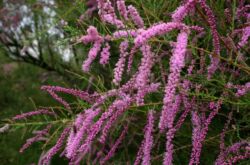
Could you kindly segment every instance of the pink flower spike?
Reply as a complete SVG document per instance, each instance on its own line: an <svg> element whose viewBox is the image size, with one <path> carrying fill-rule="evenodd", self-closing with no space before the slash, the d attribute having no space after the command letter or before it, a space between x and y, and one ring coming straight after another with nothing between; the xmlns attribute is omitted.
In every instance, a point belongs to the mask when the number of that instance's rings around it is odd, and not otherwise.
<svg viewBox="0 0 250 165"><path fill-rule="evenodd" d="M110 1L99 0L98 3L99 15L104 23L105 22L106 22L111 24L115 26L119 29L119 28L123 28L125 27L122 21L117 18L115 11Z"/></svg>
<svg viewBox="0 0 250 165"><path fill-rule="evenodd" d="M124 99L119 102L118 106L117 104L117 109L108 120L102 130L101 137L100 135L99 141L104 144L108 135L108 133L110 130L115 121L117 121L118 118L129 108L131 101L131 100L128 96L124 96Z"/></svg>
<svg viewBox="0 0 250 165"><path fill-rule="evenodd" d="M248 42L248 40L250 37L250 26L248 26L244 28L242 32L242 36L240 42L238 43L238 47L241 48L245 46ZM250 21L250 17L249 15L249 19Z"/></svg>
<svg viewBox="0 0 250 165"><path fill-rule="evenodd" d="M175 96L176 92L176 88L179 82L180 78L180 73L182 69L185 65L185 58L186 50L188 39L188 33L184 31L180 33L179 34L177 38L177 42L176 46L173 51L173 54L170 60L170 73L168 77L168 81L166 86L165 87L165 95L163 100L164 106L163 104L162 114L160 118L159 127L162 132L169 124L168 121L170 121L167 116L170 108L173 103L173 100Z"/></svg>
<svg viewBox="0 0 250 165"><path fill-rule="evenodd" d="M151 109L148 113L148 115L147 124L145 128L144 141L145 142L143 148L143 155L142 164L144 165L148 165L152 164L150 162L151 157L150 154L153 144L153 138L152 134L154 125L154 111L152 110Z"/></svg>
<svg viewBox="0 0 250 165"><path fill-rule="evenodd" d="M142 159L142 164L149 165L150 165L150 153L152 148L153 142L153 137L152 135L154 123L154 111L152 110L151 109L148 113L147 122L146 127L145 125L144 130L145 132L143 141L142 141L138 151L137 154L136 159L134 163L134 165L139 165L139 164Z"/></svg>
<svg viewBox="0 0 250 165"><path fill-rule="evenodd" d="M116 62L116 66L114 70L114 77L113 81L115 85L119 85L119 84L122 79L122 75L124 70L126 58L128 54L126 51L127 51L129 44L128 46L128 41L124 40L126 41L123 41L120 45L120 57L117 63Z"/></svg>
<svg viewBox="0 0 250 165"><path fill-rule="evenodd" d="M63 105L66 109L71 110L70 106L67 102L57 95L54 91L50 90L47 90L48 93L57 101Z"/></svg>
<svg viewBox="0 0 250 165"><path fill-rule="evenodd" d="M37 135L33 137L26 140L26 143L23 145L19 151L20 153L24 152L27 148L35 142L42 140L40 139L42 138L47 135L48 135L48 133L50 129L52 126L53 125L46 125L48 126L44 129L40 131L37 131L35 134Z"/></svg>
<svg viewBox="0 0 250 165"><path fill-rule="evenodd" d="M85 44L92 42L96 42L95 41L100 39L99 33L98 33L97 29L93 26L89 26L89 28L87 30L87 35L81 37L79 40Z"/></svg>
<svg viewBox="0 0 250 165"><path fill-rule="evenodd" d="M128 20L128 12L125 4L125 0L118 0L117 3L117 7L120 14L125 20Z"/></svg>
<svg viewBox="0 0 250 165"><path fill-rule="evenodd" d="M134 6L130 5L128 7L128 11L130 16L137 27L142 28L144 27L144 22L140 15L139 14L137 10Z"/></svg>
<svg viewBox="0 0 250 165"><path fill-rule="evenodd" d="M110 56L110 45L107 43L106 43L104 48L103 48L101 53L100 64L104 65L108 63Z"/></svg>
<svg viewBox="0 0 250 165"><path fill-rule="evenodd" d="M100 162L101 165L104 165L105 163L106 162L112 157L120 144L125 137L126 132L127 134L128 128L129 127L125 127L121 134L114 144L111 149L108 153Z"/></svg>
<svg viewBox="0 0 250 165"><path fill-rule="evenodd" d="M189 11L193 9L195 4L195 0L187 0L187 2L183 5L179 7L173 12L172 17L172 21L175 22L182 22L185 17L189 12Z"/></svg>
<svg viewBox="0 0 250 165"><path fill-rule="evenodd" d="M43 162L44 164L48 164L48 163L51 159L61 148L66 137L69 133L70 128L68 127L66 127L61 134L55 145L48 151L45 157Z"/></svg>
<svg viewBox="0 0 250 165"><path fill-rule="evenodd" d="M72 158L77 155L76 153L77 150L80 146L82 140L89 127L90 127L92 123L94 118L98 115L101 109L97 109L94 111L91 109L89 109L85 111L86 118L83 121L82 125L77 132L74 137L70 137L70 143L71 144L67 145L66 153L66 157L71 158Z"/></svg>
<svg viewBox="0 0 250 165"><path fill-rule="evenodd" d="M201 8L204 10L207 16L208 23L211 29L213 40L213 48L214 46L213 52L216 56L216 57L214 57L211 55L210 54L211 62L211 63L209 67L208 68L208 78L212 78L211 77L216 70L217 70L219 62L219 58L217 56L221 54L220 53L220 45L219 34L216 28L216 22L215 17L212 10L210 8L206 3L206 0L198 0L198 3L200 3Z"/></svg>
<svg viewBox="0 0 250 165"><path fill-rule="evenodd" d="M159 35L163 35L175 29L181 29L179 30L186 29L187 29L187 26L181 23L171 22L167 23L162 23L155 25L152 26L146 30L142 31L134 40L135 47L139 47L146 42L151 38Z"/></svg>
<svg viewBox="0 0 250 165"><path fill-rule="evenodd" d="M113 33L113 37L116 39L125 38L132 37L136 37L138 32L137 30L119 30Z"/></svg>
<svg viewBox="0 0 250 165"><path fill-rule="evenodd" d="M46 109L38 109L38 110L25 113L23 113L19 115L17 115L11 119L16 120L27 119L29 117L39 115L50 115L55 116L57 115L53 112Z"/></svg>
<svg viewBox="0 0 250 165"><path fill-rule="evenodd" d="M95 59L97 55L101 48L101 45L102 41L96 41L93 46L90 50L88 54L88 58L83 62L82 66L82 70L85 72L89 72L90 68L90 66Z"/></svg>
<svg viewBox="0 0 250 165"><path fill-rule="evenodd" d="M137 10L134 6L130 5L128 7L128 11L130 16L135 24L138 28L143 28L144 26L144 22Z"/></svg>
<svg viewBox="0 0 250 165"><path fill-rule="evenodd" d="M80 90L68 88L66 88L58 86L45 86L45 85L40 88L43 90L57 92L59 92L74 95L72 96L78 97L83 100L89 103L91 103L95 101L96 97L97 97L99 96L91 95L87 92Z"/></svg>

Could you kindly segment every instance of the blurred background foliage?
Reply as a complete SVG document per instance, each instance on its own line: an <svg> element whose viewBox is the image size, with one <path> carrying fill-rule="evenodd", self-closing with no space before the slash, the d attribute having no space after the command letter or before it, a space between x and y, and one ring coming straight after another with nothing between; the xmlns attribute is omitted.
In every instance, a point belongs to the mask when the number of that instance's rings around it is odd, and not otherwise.
<svg viewBox="0 0 250 165"><path fill-rule="evenodd" d="M111 88L110 80L112 79L112 68L117 60L118 56L118 44L111 45L112 49L112 59L109 65L104 67L95 63L92 67L91 74L83 74L81 71L81 65L87 54L89 47L76 44L76 39L86 32L88 25L95 25L102 34L109 34L113 27L108 27L99 21L96 11L90 19L79 20L79 17L87 10L86 1L82 0L67 1L63 0L1 0L0 5L1 9L0 20L5 23L0 24L0 70L0 119L2 124L14 115L33 110L41 106L58 106L58 103L51 98L47 93L40 90L41 85L57 85L65 87L74 87L80 89L86 89L88 85L87 79L93 76L95 85L90 89L101 92ZM225 104L220 113L215 119L209 129L208 137L204 145L201 158L202 164L207 165L213 164L214 160L218 156L219 140L219 134L223 127L228 113L232 110L236 112L233 119L232 126L227 134L226 142L229 144L237 140L249 138L249 122L250 96L248 95L240 100L235 101L242 105L231 103ZM42 151L43 143L37 143L31 146L27 151L22 154L18 152L27 137L29 137L36 126L27 127L24 125L16 127L10 131L0 135L0 164L7 165L28 165L37 162ZM158 21L170 21L170 14L180 4L180 0L173 0L169 1L163 0L128 0L125 2L135 5L143 16L147 27ZM188 164L191 147L191 122L186 122L182 127L176 137L175 144L175 164ZM192 81L207 86L210 90L205 93L192 93L198 98L209 101L213 100L218 90L222 90L223 86L227 81L227 75L219 75L214 77L214 81L206 82L205 75L196 76ZM226 35L229 31L235 29L235 23L227 24L225 22L224 8L230 6L235 11L235 4L227 4L225 0L208 0L217 17L218 23L218 27L220 34ZM116 156L112 159L117 164L131 164L142 136L143 135L138 133L129 138L134 141L133 146L126 151L119 151ZM141 132L141 129L145 123L147 107L135 108L128 112L132 118L136 116L140 122L133 125L134 130L129 130L135 132ZM211 50L211 35L206 35L201 40L198 45ZM161 48L168 51L169 46L163 41L170 41L172 36L165 36L160 39ZM189 24L204 24L199 18L195 19L193 17L185 20ZM52 164L68 164L57 156L53 159ZM162 154L157 157L153 158L153 164L161 164ZM151 95L147 99L153 102L163 95ZM164 149L164 144L159 142L157 152L161 153ZM199 58L200 55L197 49L191 48L195 58ZM17 25L26 17L26 23L20 27ZM242 83L250 79L247 77L236 81ZM238 164L250 164L249 160L245 160ZM155 105L154 108L159 111L161 106ZM159 136L161 142L164 142L164 136ZM6 3L13 3L13 6L6 6ZM23 10L22 6L27 6L28 10ZM2 10L7 7L9 12ZM167 61L164 61L164 65L168 65ZM206 53L206 59L210 59ZM226 51L222 55L226 56ZM81 102L77 101L80 106ZM156 73L160 71L156 69Z"/></svg>

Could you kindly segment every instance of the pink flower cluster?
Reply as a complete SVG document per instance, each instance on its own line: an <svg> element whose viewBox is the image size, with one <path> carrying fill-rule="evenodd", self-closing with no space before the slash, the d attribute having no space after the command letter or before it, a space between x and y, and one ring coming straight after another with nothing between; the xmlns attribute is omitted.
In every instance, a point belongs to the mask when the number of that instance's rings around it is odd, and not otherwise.
<svg viewBox="0 0 250 165"><path fill-rule="evenodd" d="M136 161L135 159L134 165L138 165L142 158L142 164L145 165L150 165L151 154L150 153L153 146L153 136L154 120L154 111L152 110L151 109L148 113L147 125L146 125L144 129L145 133L144 135L144 139L141 144L141 145L137 154Z"/></svg>
<svg viewBox="0 0 250 165"><path fill-rule="evenodd" d="M147 165L151 164L154 144L158 139L154 137L154 131L159 129L159 135L163 134L165 138L165 151L163 161L163 165L169 165L174 164L174 140L176 133L181 127L190 113L192 125L192 149L189 164L200 164L200 158L203 144L207 136L208 129L213 119L218 113L223 103L223 98L229 93L221 92L221 96L208 103L204 101L201 105L198 99L199 92L206 88L201 84L197 84L191 80L195 75L203 73L206 77L211 78L219 66L219 58L221 50L220 41L220 37L216 27L216 20L212 10L208 5L205 0L185 0L172 14L172 20L169 22L159 22L148 27L135 7L131 5L127 7L124 0L117 0L117 11L113 2L107 0L97 0L99 15L102 22L112 24L115 28L111 35L100 34L95 26L90 26L87 30L87 34L82 36L79 40L84 44L92 43L93 45L90 49L86 59L83 63L82 68L83 72L90 72L91 65L100 53L100 64L104 65L109 63L112 58L110 43L117 41L119 45L119 58L114 67L113 81L111 83L115 84L114 88L102 93L98 93L90 94L85 91L54 86L44 86L40 89L47 91L53 98L64 106L68 110L74 114L74 110L68 102L58 95L58 93L63 93L72 95L84 101L88 105L75 115L62 132L56 143L44 156L44 162L48 163L52 157L54 155L62 150L61 156L65 156L71 164L79 164L89 154L96 157L95 161L105 165L118 149L125 137L129 132L130 125L126 123L131 119L119 120L126 115L130 115L129 111L136 106L137 108L147 105L147 96L155 92L164 95L156 98L161 102L153 105L156 107L161 105L161 111L152 110L148 111L148 116L147 123L144 130L144 137L138 150L135 160L135 164L143 164ZM207 22L212 34L213 50L211 57L210 64L207 68L207 72L205 75L205 59L200 59L200 63L199 71L197 68L197 61L193 56L192 52L189 48L192 40L197 43L199 37L205 34L203 27L197 26L190 26L184 23L185 17L196 12L196 5L198 5L206 15ZM234 144L227 148L223 144L219 156L215 163L219 164L226 164L230 162L234 163L239 160L244 159L249 157L249 142L244 141ZM169 36L172 31L176 32L177 39L166 46L167 51L160 50L162 45L154 45L164 36ZM241 96L246 94L250 89L249 82L244 85L236 85L228 84L227 88L237 88L236 96ZM39 131L33 139L27 140L27 144L22 147L21 151L25 150L31 143L43 139L47 134L50 126L43 131ZM47 110L39 110L20 115L13 118L15 120L42 114L53 115L55 114ZM118 125L122 125L126 122L122 132L116 141L108 146L113 131L117 131ZM249 37L249 27L243 29L243 36L238 45L244 46ZM103 150L98 152L94 149L101 145ZM155 121L159 121L158 128L154 128ZM161 67L161 73L158 73L158 63ZM194 32L199 34L192 38ZM110 149L107 153L106 147ZM238 152L243 150L246 152Z"/></svg>
<svg viewBox="0 0 250 165"><path fill-rule="evenodd" d="M52 111L45 109L38 109L40 110L32 111L18 115L17 115L11 119L15 120L19 120L26 119L29 117L39 115L48 115L57 116L55 115L57 114Z"/></svg>

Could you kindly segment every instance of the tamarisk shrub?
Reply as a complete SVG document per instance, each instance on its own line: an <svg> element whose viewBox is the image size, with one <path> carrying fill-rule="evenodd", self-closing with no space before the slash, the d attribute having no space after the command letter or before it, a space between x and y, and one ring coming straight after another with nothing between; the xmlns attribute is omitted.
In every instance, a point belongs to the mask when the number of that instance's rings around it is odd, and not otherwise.
<svg viewBox="0 0 250 165"><path fill-rule="evenodd" d="M175 164L175 148L174 141L180 129L187 118L191 115L191 122L187 121L192 126L190 164L200 164L203 146L209 133L209 127L212 123L214 118L222 111L223 106L232 110L237 103L234 99L239 100L246 95L249 90L249 84L248 80L230 75L236 68L240 70L239 76L243 77L250 72L247 63L237 63L237 56L223 57L224 49L244 57L248 54L243 49L249 37L249 25L241 29L239 34L235 34L234 30L228 33L241 39L233 51L227 45L221 46L219 33L217 29L217 23L215 14L205 0L186 0L172 13L170 22L157 22L149 25L136 7L128 4L123 0L117 0L116 5L108 0L97 0L97 6L100 19L105 24L112 27L112 33L108 35L100 33L97 28L91 25L87 28L87 33L77 39L84 44L92 44L88 54L82 65L83 73L88 74L92 70L91 66L100 55L99 63L104 66L114 59L111 49L115 49L113 42L119 44L119 58L115 64L111 83L113 87L105 92L96 92L91 94L86 91L55 86L43 86L42 90L46 91L57 101L62 104L69 113L71 119L64 122L64 129L55 144L43 156L42 164L48 164L53 156L59 152L68 159L69 164L78 164L94 157L97 164L107 164L116 152L124 153L120 150L129 150L131 142L122 147L122 141L128 137L134 137L137 133L131 128L136 124L143 133L143 139L136 155L131 155L134 163L148 165L155 162L160 162L165 165ZM224 141L219 155L214 164L227 164L234 163L240 160L249 158L249 143L246 139L226 147ZM74 110L75 108L64 99L58 95L59 92L72 95L78 98L86 105L80 112ZM144 130L140 127L144 120L135 122L132 118L141 119L137 116L130 113L134 107L146 113L145 107L149 109L147 123ZM249 20L249 6L241 3L234 21L239 21ZM34 142L49 134L49 128L54 126L50 124L46 129L41 131L32 139L19 150L23 151ZM206 35L211 36L213 49L211 52L199 46L200 39ZM55 115L56 111L51 112L39 110L14 117L14 119L26 118L35 115ZM186 16L192 19L193 13L200 14L203 22L195 26L185 23ZM205 53L209 54L210 60L209 64L202 56ZM244 12L248 17L241 20L241 11L245 6ZM245 85L234 85L226 82L242 83L244 79ZM165 145L165 149L157 149L156 144ZM149 98L157 94L157 102ZM119 136L113 135L114 131L121 132ZM159 76L159 73L167 73L167 78L163 75ZM166 52L161 44L170 49ZM161 40L166 36L172 40ZM221 71L225 71L224 75L219 77ZM226 127L222 132L224 140ZM159 68L158 62L164 67ZM219 84L211 86L214 82ZM247 105L246 102L239 103ZM132 139L136 142L139 139ZM205 31L206 27L210 31ZM207 22L208 26L204 26Z"/></svg>

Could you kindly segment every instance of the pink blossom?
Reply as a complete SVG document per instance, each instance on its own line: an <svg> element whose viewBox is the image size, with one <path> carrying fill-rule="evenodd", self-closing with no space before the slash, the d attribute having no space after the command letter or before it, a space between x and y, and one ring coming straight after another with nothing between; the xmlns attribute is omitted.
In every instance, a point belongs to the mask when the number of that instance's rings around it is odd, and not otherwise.
<svg viewBox="0 0 250 165"><path fill-rule="evenodd" d="M166 127L168 125L167 122L167 116L169 112L170 106L172 104L174 97L176 93L176 88L179 82L181 69L185 66L185 56L188 38L188 33L184 31L180 33L177 38L177 44L173 51L173 54L170 60L170 73L168 77L168 81L166 86L165 87L165 95L163 101L164 105L163 106L162 113L160 118L159 127L162 132Z"/></svg>
<svg viewBox="0 0 250 165"><path fill-rule="evenodd" d="M120 14L125 20L128 20L128 12L125 4L125 0L118 0L117 3L117 7Z"/></svg>
<svg viewBox="0 0 250 165"><path fill-rule="evenodd" d="M120 45L120 57L117 63L116 62L116 66L114 70L114 77L113 82L117 85L119 84L122 79L122 75L124 70L126 58L128 54L126 50L127 50L129 45L128 46L128 41L123 41Z"/></svg>
<svg viewBox="0 0 250 165"><path fill-rule="evenodd" d="M114 123L122 114L124 114L125 111L129 108L131 99L127 96L123 96L125 101L124 101L120 103L119 102L119 106L117 106L117 109L108 120L102 130L101 137L100 135L99 141L104 144L107 136L108 134L108 132Z"/></svg>
<svg viewBox="0 0 250 165"><path fill-rule="evenodd" d="M128 127L125 127L121 134L114 144L111 149L108 153L100 162L101 165L105 164L105 162L107 162L114 154L120 144L125 137L126 132L127 134Z"/></svg>
<svg viewBox="0 0 250 165"><path fill-rule="evenodd" d="M141 50L143 57L141 61L141 63L139 67L138 72L136 79L135 86L138 90L136 98L136 101L138 105L142 105L144 102L144 97L146 93L145 92L145 87L149 84L149 80L151 72L151 68L153 67L154 61L153 56L154 58L154 54L155 53L151 52L151 48L150 46L145 44L146 45L142 45Z"/></svg>
<svg viewBox="0 0 250 165"><path fill-rule="evenodd" d="M54 116L57 115L53 112L46 109L38 109L38 110L25 113L19 114L21 115L17 115L11 119L16 120L18 120L25 119L32 116L41 115L50 115Z"/></svg>
<svg viewBox="0 0 250 165"><path fill-rule="evenodd" d="M90 95L88 92L80 90L68 88L64 88L59 86L45 86L45 85L40 88L43 90L56 92L67 93L65 94L70 94L81 99L90 103L94 102L94 100L99 96L95 95Z"/></svg>
<svg viewBox="0 0 250 165"><path fill-rule="evenodd" d="M110 54L110 46L107 42L104 48L103 48L101 53L100 64L104 65L108 63L109 62Z"/></svg>
<svg viewBox="0 0 250 165"><path fill-rule="evenodd" d="M57 101L63 105L66 109L71 110L70 106L65 100L58 96L55 92L51 90L47 90L48 93Z"/></svg>
<svg viewBox="0 0 250 165"><path fill-rule="evenodd" d="M145 165L150 165L150 161L151 157L150 154L153 144L153 140L152 131L153 133L154 119L153 112L152 110L148 112L148 119L146 127L145 126L144 142L145 143L143 147L143 157L142 164Z"/></svg>
<svg viewBox="0 0 250 165"><path fill-rule="evenodd" d="M151 110L148 112L147 123L144 129L144 138L137 153L136 159L134 163L134 165L138 165L142 158L142 164L145 165L150 165L150 154L153 144L153 137L152 135L154 123L154 112L155 111Z"/></svg>
<svg viewBox="0 0 250 165"><path fill-rule="evenodd" d="M151 38L159 35L163 35L169 32L174 29L187 29L187 28L184 24L180 23L171 22L167 23L162 23L155 25L152 26L146 30L142 31L135 39L134 41L135 45L135 47L139 47Z"/></svg>
<svg viewBox="0 0 250 165"><path fill-rule="evenodd" d="M105 22L106 22L116 26L119 30L119 28L123 28L125 27L122 21L117 18L115 11L110 1L98 0L98 3L99 15L104 23Z"/></svg>
<svg viewBox="0 0 250 165"><path fill-rule="evenodd" d="M94 26L89 26L89 28L87 30L87 35L82 36L82 37L78 40L84 43L85 44L92 42L96 42L94 41L100 40L100 38L99 34L97 30Z"/></svg>
<svg viewBox="0 0 250 165"><path fill-rule="evenodd" d="M131 29L133 30L119 30L113 33L113 37L116 39L122 38L135 37L136 37L139 30L135 30Z"/></svg>
<svg viewBox="0 0 250 165"><path fill-rule="evenodd" d="M66 157L71 158L75 156L77 150L80 146L82 139L87 131L88 127L90 127L92 124L94 117L95 117L99 114L100 110L101 109L98 109L94 111L92 109L86 110L86 117L83 121L81 126L74 136L75 137L70 137L70 143L71 144L67 145L66 152L67 150Z"/></svg>
<svg viewBox="0 0 250 165"><path fill-rule="evenodd" d="M207 19L212 32L213 40L213 47L214 47L213 51L213 55L210 55L211 59L211 63L209 67L208 68L208 78L210 78L217 69L219 62L219 57L218 57L220 54L220 45L219 34L216 27L216 22L215 17L212 10L210 8L206 3L206 0L198 0L198 2L203 10L204 10L207 16ZM215 54L215 58L214 56Z"/></svg>
<svg viewBox="0 0 250 165"><path fill-rule="evenodd" d="M248 39L250 36L250 26L248 26L244 28L242 32L242 36L240 42L239 41L238 45L240 48L244 46L248 43ZM250 17L249 15L249 19L250 21Z"/></svg>
<svg viewBox="0 0 250 165"><path fill-rule="evenodd" d="M208 131L208 127L210 124L212 120L218 112L222 103L222 102L220 99L213 108L208 117L207 118L203 118L206 116L200 116L197 112L193 112L192 115L193 130L192 137L192 150L191 157L189 163L189 165L195 164L199 164L200 160L200 156L202 148L202 143L205 139Z"/></svg>
<svg viewBox="0 0 250 165"><path fill-rule="evenodd" d="M42 140L43 137L47 135L48 135L48 133L50 129L52 126L53 125L46 125L48 126L44 129L40 131L37 131L35 134L37 135L33 137L26 140L26 143L23 145L19 151L20 153L21 151L21 153L25 150L31 145L35 142Z"/></svg>
<svg viewBox="0 0 250 165"><path fill-rule="evenodd" d="M189 12L189 11L193 9L195 4L195 0L187 0L187 2L185 4L180 6L173 12L172 17L172 21L175 22L182 22L185 17Z"/></svg>
<svg viewBox="0 0 250 165"><path fill-rule="evenodd" d="M142 28L144 27L144 22L140 15L139 14L137 10L134 6L130 5L128 7L128 11L130 16L137 27Z"/></svg>
<svg viewBox="0 0 250 165"><path fill-rule="evenodd" d="M68 134L70 129L69 127L66 127L62 132L59 138L56 143L47 153L44 160L44 164L48 164L49 160L51 160L51 159L53 156L54 155L60 150L63 144L64 140Z"/></svg>
<svg viewBox="0 0 250 165"><path fill-rule="evenodd" d="M101 45L102 41L96 41L93 46L90 50L88 54L88 57L84 62L82 66L82 70L85 72L88 72L90 70L90 66L94 60L97 56L98 53L101 49Z"/></svg>
<svg viewBox="0 0 250 165"><path fill-rule="evenodd" d="M110 117L113 113L115 109L119 109L122 110L127 109L124 107L127 107L130 103L131 105L131 98L129 97L127 97L123 99L125 100L117 100L111 105L107 111L103 113L99 120L91 127L91 130L83 143L78 150L79 154L80 152L82 156L84 156L90 148L91 144L92 144L93 140L101 130L101 128L105 120Z"/></svg>

